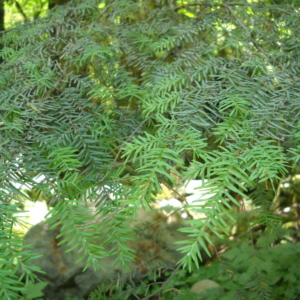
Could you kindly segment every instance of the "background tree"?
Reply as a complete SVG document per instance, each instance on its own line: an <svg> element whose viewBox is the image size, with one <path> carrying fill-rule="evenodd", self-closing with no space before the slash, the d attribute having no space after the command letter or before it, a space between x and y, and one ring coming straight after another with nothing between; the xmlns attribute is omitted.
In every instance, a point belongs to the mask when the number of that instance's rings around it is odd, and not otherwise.
<svg viewBox="0 0 300 300"><path fill-rule="evenodd" d="M1 0L0 3L0 31L3 31L5 27L4 26L4 18L5 14L4 5L4 0Z"/></svg>
<svg viewBox="0 0 300 300"><path fill-rule="evenodd" d="M27 196L13 185L29 186L48 200L52 208L48 221L55 226L61 226L62 243L68 243L71 249L80 249L89 266L98 267L98 259L117 253L116 267L124 266L134 259L134 253L125 244L132 239L132 229L129 225L140 207L149 208L156 195L161 192L161 183L173 189L178 180L207 179L205 187L212 196L205 202L192 207L194 211L205 213L205 218L187 221L189 225L181 230L188 234L180 249L184 255L179 265L191 269L194 263L198 266L201 255L199 245L211 256L206 244L212 245L211 237L215 235L222 238L229 234L228 223L235 220L231 211L244 205L244 199L251 200L257 209L250 223L263 225L263 230L274 227L281 221L275 212L281 180L294 173L299 159L299 37L299 8L297 0L281 3L268 1L252 2L202 1L92 1L76 1L60 6L39 21L16 27L3 37L2 60L0 80L1 180L1 237L0 260L6 262L2 265L0 293L5 297L13 297L20 282L15 272L22 266L22 277L28 280L36 269L28 263L33 254L22 247L22 239L12 231L12 225L18 221L16 201ZM96 234L106 237L106 243L114 245L109 253L92 243ZM96 219L89 219L89 209L83 205L90 198L97 204ZM257 295L265 296L264 291L258 290Z"/></svg>
<svg viewBox="0 0 300 300"><path fill-rule="evenodd" d="M51 9L55 7L57 5L61 5L65 4L70 0L49 0L49 4L48 5L49 9Z"/></svg>

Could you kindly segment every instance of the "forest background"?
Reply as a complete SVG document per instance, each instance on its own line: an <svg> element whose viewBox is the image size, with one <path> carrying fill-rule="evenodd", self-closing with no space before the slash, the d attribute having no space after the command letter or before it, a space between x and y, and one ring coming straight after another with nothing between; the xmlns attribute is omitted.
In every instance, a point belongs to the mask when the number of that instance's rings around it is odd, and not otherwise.
<svg viewBox="0 0 300 300"><path fill-rule="evenodd" d="M12 228L21 221L17 214L22 210L22 201L46 200L51 209L47 221L54 227L60 226L62 243L81 251L88 267L100 268L99 261L107 256L116 255L115 268L126 268L137 258L128 244L133 238L134 229L130 226L140 208L150 209L164 188L181 201L186 211L201 214L201 218L191 216L180 230L186 234L186 239L178 244L182 257L173 272L167 269L162 277L163 283L156 283L152 276L158 271L153 268L147 282L135 283L126 297L134 299L153 297L168 299L192 297L188 287L201 278L219 281L220 289L201 294L202 299L299 299L299 253L300 133L299 109L300 7L299 1L266 0L233 2L217 0L197 1L156 0L134 1L117 0L107 1L6 1L0 0L1 55L0 94L0 178L1 182L0 197L0 240L0 291L1 299L19 299L30 283L37 281L38 268L34 264L34 250L23 246L23 237ZM206 200L188 204L184 195L179 195L178 186L195 179L203 181L202 187L209 196ZM95 236L105 237L105 244L112 244L110 252L92 242ZM92 297L102 299L112 294L101 287ZM92 200L98 206L92 219L89 208L83 204ZM114 296L123 295L129 285L121 287L115 283ZM30 187L30 191L15 186Z"/></svg>

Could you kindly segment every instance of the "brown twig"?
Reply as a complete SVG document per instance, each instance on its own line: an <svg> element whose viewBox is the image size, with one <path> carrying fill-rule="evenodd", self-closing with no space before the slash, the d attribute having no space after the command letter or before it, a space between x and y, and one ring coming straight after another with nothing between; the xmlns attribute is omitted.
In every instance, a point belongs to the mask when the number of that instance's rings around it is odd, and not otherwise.
<svg viewBox="0 0 300 300"><path fill-rule="evenodd" d="M146 297L141 300L144 300L149 299L158 293L163 290L163 289L171 280L176 274L178 271L182 266L182 265L180 262L175 269L168 279L164 282L160 288L153 293Z"/></svg>
<svg viewBox="0 0 300 300"><path fill-rule="evenodd" d="M133 136L147 121L155 115L156 114L153 114L151 115L141 122L139 125L125 141L121 146L120 144L120 148L112 164L112 166L114 166L120 155L122 150L122 146L124 146L126 142L130 140ZM106 180L104 179L109 175L111 171L108 171L104 176L102 180L102 181Z"/></svg>

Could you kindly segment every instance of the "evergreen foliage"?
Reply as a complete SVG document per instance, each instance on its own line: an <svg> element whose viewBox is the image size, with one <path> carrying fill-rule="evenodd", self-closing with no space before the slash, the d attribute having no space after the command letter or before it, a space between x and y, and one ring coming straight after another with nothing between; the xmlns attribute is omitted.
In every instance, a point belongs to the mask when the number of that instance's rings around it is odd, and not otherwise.
<svg viewBox="0 0 300 300"><path fill-rule="evenodd" d="M300 158L299 121L300 103L299 99L300 15L298 1L248 1L234 2L209 0L197 2L168 0L143 1L113 0L107 1L88 0L72 2L63 7L57 7L46 18L29 22L10 31L2 37L0 85L0 156L1 160L0 219L1 238L0 249L0 294L3 299L13 299L22 288L21 279L34 279L31 271L37 271L29 262L35 255L22 247L22 239L13 232L12 228L17 219L19 197L27 197L21 188L30 187L50 200L51 209L48 222L55 226L60 226L62 242L81 252L88 266L100 267L98 260L108 255L118 254L114 267L126 267L134 258L134 253L126 244L133 236L130 224L140 206L149 208L164 184L171 188L176 185L177 180L206 179L205 187L211 196L204 204L193 205L193 210L206 214L205 218L190 220L182 230L188 236L179 249L184 255L179 263L191 270L193 265L199 266L201 255L199 245L210 255L207 245L212 245L211 235L222 238L228 234L228 220L235 220L231 210L243 203L243 199L251 199L259 211L251 222L272 228L280 220L274 214L277 185L285 175L294 171ZM102 235L106 243L114 245L109 253L93 244L93 235ZM86 203L89 198L96 202L97 210L93 217ZM22 273L21 278L16 275L20 268Z"/></svg>

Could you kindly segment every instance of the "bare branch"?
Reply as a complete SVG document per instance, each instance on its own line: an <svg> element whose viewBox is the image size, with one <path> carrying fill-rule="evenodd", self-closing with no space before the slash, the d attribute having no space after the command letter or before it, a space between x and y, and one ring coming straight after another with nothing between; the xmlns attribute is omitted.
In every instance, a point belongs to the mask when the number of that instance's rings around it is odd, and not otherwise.
<svg viewBox="0 0 300 300"><path fill-rule="evenodd" d="M27 15L26 15L18 1L15 0L15 5L18 11L23 17L26 22L28 19Z"/></svg>
<svg viewBox="0 0 300 300"><path fill-rule="evenodd" d="M167 280L164 282L160 288L148 296L142 299L143 300L149 299L153 297L153 296L157 294L161 291L162 291L164 287L168 284L169 284L169 283L173 277L177 274L178 270L183 266L181 265L183 264L179 263Z"/></svg>

